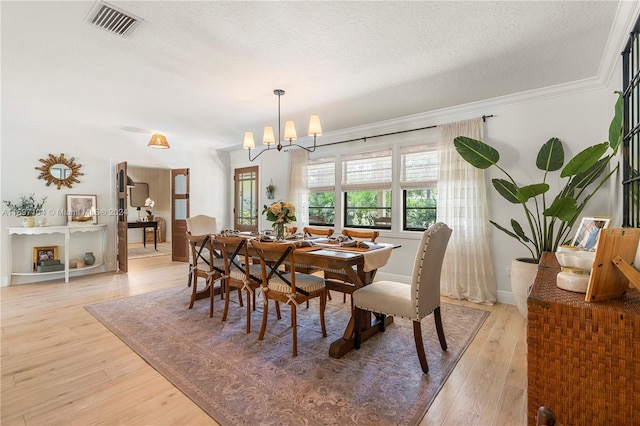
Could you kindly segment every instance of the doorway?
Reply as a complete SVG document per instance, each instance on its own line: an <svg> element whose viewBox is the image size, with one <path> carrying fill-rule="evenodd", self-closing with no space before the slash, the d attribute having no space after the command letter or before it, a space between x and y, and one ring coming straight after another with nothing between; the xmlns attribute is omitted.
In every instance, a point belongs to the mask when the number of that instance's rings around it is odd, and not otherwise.
<svg viewBox="0 0 640 426"><path fill-rule="evenodd" d="M234 192L235 196L234 205L234 229L241 231L258 231L258 173L258 166L253 167L239 168L234 170Z"/></svg>
<svg viewBox="0 0 640 426"><path fill-rule="evenodd" d="M157 244L157 250L154 249L154 228L133 228L127 230L127 256L129 260L150 257L171 255L172 246L171 217L171 169L165 168L127 165L127 174L130 179L127 197L127 208L130 213L128 222L145 220L149 214L153 215L153 220L157 222L156 240Z"/></svg>

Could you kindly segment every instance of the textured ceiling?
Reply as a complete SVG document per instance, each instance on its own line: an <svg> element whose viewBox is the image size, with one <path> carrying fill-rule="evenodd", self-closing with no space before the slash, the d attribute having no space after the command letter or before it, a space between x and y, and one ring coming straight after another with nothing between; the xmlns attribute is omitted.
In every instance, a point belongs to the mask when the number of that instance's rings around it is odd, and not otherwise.
<svg viewBox="0 0 640 426"><path fill-rule="evenodd" d="M113 1L108 3L143 19L143 23L131 37L118 37L84 22L95 2L1 2L2 117L42 123L78 125L129 132L164 131L173 147L239 148L245 129L255 132L257 144L264 124L277 125L277 99L272 89L281 88L287 92L282 99L282 119L295 118L299 135L305 135L308 114L319 113L326 132L597 76L618 5L618 1L486 2L430 1L412 2L213 2Z"/></svg>

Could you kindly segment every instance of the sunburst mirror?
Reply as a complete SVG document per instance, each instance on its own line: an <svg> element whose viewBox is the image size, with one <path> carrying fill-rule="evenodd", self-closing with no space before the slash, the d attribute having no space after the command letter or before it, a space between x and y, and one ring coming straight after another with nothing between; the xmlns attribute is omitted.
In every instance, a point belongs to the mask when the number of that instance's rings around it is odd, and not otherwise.
<svg viewBox="0 0 640 426"><path fill-rule="evenodd" d="M52 183L56 185L58 190L64 185L70 188L72 188L73 183L79 183L78 176L84 175L79 170L81 166L80 164L76 164L74 158L66 159L62 152L59 157L49 153L49 159L39 159L43 166L34 168L39 171L40 169L41 173L38 179L42 179L47 181L46 186L50 186Z"/></svg>

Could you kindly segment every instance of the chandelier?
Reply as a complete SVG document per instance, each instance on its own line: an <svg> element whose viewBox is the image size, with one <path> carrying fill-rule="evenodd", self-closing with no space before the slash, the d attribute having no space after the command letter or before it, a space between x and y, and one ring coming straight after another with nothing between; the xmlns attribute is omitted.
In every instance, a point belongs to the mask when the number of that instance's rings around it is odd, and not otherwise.
<svg viewBox="0 0 640 426"><path fill-rule="evenodd" d="M318 115L311 115L309 123L308 135L313 137L313 147L308 148L291 142L297 140L297 135L294 122L290 120L285 122L284 135L285 144L288 140L288 144L282 145L281 140L281 126L280 99L286 92L281 89L275 89L274 93L278 98L278 141L275 148L279 151L284 147L298 147L304 149L309 152L314 152L316 148L316 137L322 135L320 120ZM244 137L243 148L249 150L249 161L253 161L259 157L263 152L270 150L272 145L276 145L274 131L272 126L265 126L263 137L263 144L268 146L251 159L251 150L256 148L252 132L246 131Z"/></svg>

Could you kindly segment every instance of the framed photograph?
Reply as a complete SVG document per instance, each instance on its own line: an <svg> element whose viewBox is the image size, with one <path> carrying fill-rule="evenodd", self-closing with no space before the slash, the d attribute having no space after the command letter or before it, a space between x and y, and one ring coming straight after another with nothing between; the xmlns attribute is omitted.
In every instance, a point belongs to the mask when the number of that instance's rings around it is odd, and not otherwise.
<svg viewBox="0 0 640 426"><path fill-rule="evenodd" d="M612 219L611 217L583 217L581 221L575 236L572 242L572 246L577 246L580 250L589 251L596 251L597 243L599 238L600 230L604 228L608 228Z"/></svg>
<svg viewBox="0 0 640 426"><path fill-rule="evenodd" d="M97 215L97 195L71 195L66 195L67 219L67 224L98 224Z"/></svg>
<svg viewBox="0 0 640 426"><path fill-rule="evenodd" d="M41 265L43 261L55 260L58 259L58 246L46 246L44 247L34 247L33 252L33 270L37 271L39 266Z"/></svg>

